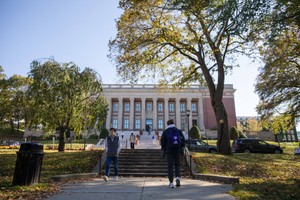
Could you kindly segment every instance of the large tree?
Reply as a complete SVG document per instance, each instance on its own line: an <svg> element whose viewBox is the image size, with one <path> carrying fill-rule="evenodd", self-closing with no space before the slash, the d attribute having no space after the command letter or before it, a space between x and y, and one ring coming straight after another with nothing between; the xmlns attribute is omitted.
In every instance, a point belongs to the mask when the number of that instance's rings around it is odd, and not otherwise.
<svg viewBox="0 0 300 200"><path fill-rule="evenodd" d="M34 81L29 89L29 96L34 100L35 106L38 110L44 128L53 130L59 128L60 132L59 137L59 151L64 151L66 131L71 128L75 128L75 131L85 129L92 126L98 118L104 118L106 115L107 103L103 96L102 91L101 80L98 74L94 70L87 68L80 72L80 68L73 63L59 63L54 60L49 60L45 62L32 61L31 68L29 75Z"/></svg>
<svg viewBox="0 0 300 200"><path fill-rule="evenodd" d="M254 20L258 12L262 12L265 10L259 8L265 5L263 0L243 1L245 0L227 0L223 1L217 0L121 0L118 5L125 11L117 22L118 32L116 38L110 41L110 53L109 57L114 61L119 75L126 81L134 82L143 77L150 77L156 79L160 79L160 82L173 84L177 86L182 86L191 83L199 83L206 84L210 92L211 104L215 113L218 129L218 151L223 154L231 154L227 115L225 107L222 100L224 88L225 75L233 66L237 53L248 53L244 50L249 47L246 44L251 33L247 28Z"/></svg>
<svg viewBox="0 0 300 200"><path fill-rule="evenodd" d="M264 41L260 52L263 59L264 65L261 69L257 79L256 90L261 100L257 108L259 113L262 114L263 118L269 119L274 115L280 115L291 116L287 119L290 119L289 124L293 126L296 118L300 117L300 53L300 1L294 0L278 0L276 1L271 1L273 6L265 16L261 17L264 28L262 29L264 33L259 35L264 36Z"/></svg>
<svg viewBox="0 0 300 200"><path fill-rule="evenodd" d="M5 123L5 121L10 121L11 131L14 132L14 124L16 121L18 125L18 129L20 128L19 124L20 120L21 120L25 119L26 111L27 105L28 107L28 103L26 100L26 92L30 84L30 80L29 78L17 75L12 75L14 76L7 78L9 79L3 79L5 78L0 79L0 88L1 92L0 99L0 119L2 123Z"/></svg>

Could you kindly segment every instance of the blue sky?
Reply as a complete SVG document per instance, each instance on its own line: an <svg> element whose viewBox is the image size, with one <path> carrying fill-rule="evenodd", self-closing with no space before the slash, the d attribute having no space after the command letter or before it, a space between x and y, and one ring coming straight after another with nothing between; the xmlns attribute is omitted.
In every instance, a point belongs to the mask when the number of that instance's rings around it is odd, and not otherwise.
<svg viewBox="0 0 300 200"><path fill-rule="evenodd" d="M121 15L122 11L118 8L118 0L12 0L0 0L0 65L5 69L5 74L9 77L15 74L26 76L30 69L30 64L33 60L52 57L59 62L73 62L81 68L88 67L95 69L101 75L103 83L116 83L117 79L114 66L109 61L107 57L108 51L108 41L116 35L116 31L115 20ZM254 86L256 77L258 72L259 63L253 63L245 57L239 58L240 68L233 69L233 72L226 77L226 83L232 84L236 90L235 96L236 112L237 116L253 116L257 115L255 107L258 102L258 97L254 92Z"/></svg>

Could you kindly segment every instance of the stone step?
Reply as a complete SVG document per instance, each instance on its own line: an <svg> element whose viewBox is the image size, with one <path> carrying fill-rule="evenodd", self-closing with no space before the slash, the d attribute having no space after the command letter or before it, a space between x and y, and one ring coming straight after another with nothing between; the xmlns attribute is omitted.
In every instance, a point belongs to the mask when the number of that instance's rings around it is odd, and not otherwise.
<svg viewBox="0 0 300 200"><path fill-rule="evenodd" d="M119 167L118 171L120 176L167 176L167 158L162 158L162 149L122 149L119 155ZM182 176L188 176L189 172L185 165L186 164L182 156L181 161L181 167L180 171ZM111 174L114 174L113 164L111 164L110 167ZM104 174L105 169L103 169ZM174 171L175 173L175 168Z"/></svg>

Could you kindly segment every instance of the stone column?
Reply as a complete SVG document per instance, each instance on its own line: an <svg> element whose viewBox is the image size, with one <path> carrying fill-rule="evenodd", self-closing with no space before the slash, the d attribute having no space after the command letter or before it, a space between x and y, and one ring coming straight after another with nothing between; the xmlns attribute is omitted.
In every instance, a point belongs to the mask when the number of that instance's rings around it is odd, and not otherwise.
<svg viewBox="0 0 300 200"><path fill-rule="evenodd" d="M188 121L189 120L188 124L189 122L189 129L191 129L192 125L192 116L191 101L192 99L191 98L187 98L187 110L190 110L190 113Z"/></svg>
<svg viewBox="0 0 300 200"><path fill-rule="evenodd" d="M121 131L123 126L123 120L122 122L123 118L123 98L119 97L121 98L118 98L119 102L118 119L118 127L117 129Z"/></svg>
<svg viewBox="0 0 300 200"><path fill-rule="evenodd" d="M132 130L134 129L134 113L135 115L134 108L134 99L132 96L130 99L130 114L129 125L129 129Z"/></svg>
<svg viewBox="0 0 300 200"><path fill-rule="evenodd" d="M112 100L111 98L107 98L108 104L108 108L106 120L106 128L109 130L111 127L112 118L111 120L112 113Z"/></svg>
<svg viewBox="0 0 300 200"><path fill-rule="evenodd" d="M180 116L180 98L176 98L176 105L174 106L176 106L175 110L176 114L176 120L175 124L178 129L181 129Z"/></svg>
<svg viewBox="0 0 300 200"><path fill-rule="evenodd" d="M145 105L146 98L142 97L144 98L141 98L142 102L141 109L141 129L144 130L145 130L145 120L146 122L145 115L146 117L145 112L146 112Z"/></svg>
<svg viewBox="0 0 300 200"><path fill-rule="evenodd" d="M200 128L200 129L204 130L205 129L204 122L204 115L203 104L203 100L201 96L198 100L198 117Z"/></svg>
<svg viewBox="0 0 300 200"><path fill-rule="evenodd" d="M168 103L169 99L167 98L165 98L164 101L164 126L166 129L167 125L167 121L169 120L169 112Z"/></svg>
<svg viewBox="0 0 300 200"><path fill-rule="evenodd" d="M153 99L152 97L153 103L153 130L157 130L158 129L157 124L157 99L155 96Z"/></svg>

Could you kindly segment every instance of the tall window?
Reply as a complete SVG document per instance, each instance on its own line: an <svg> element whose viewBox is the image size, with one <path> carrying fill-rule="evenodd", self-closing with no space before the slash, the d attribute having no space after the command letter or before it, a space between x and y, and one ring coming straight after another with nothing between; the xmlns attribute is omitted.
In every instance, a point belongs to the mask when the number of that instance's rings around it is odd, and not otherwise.
<svg viewBox="0 0 300 200"><path fill-rule="evenodd" d="M174 103L169 103L169 112L174 112Z"/></svg>
<svg viewBox="0 0 300 200"><path fill-rule="evenodd" d="M161 102L158 103L158 109L157 107L158 111L162 112L163 110L163 103Z"/></svg>
<svg viewBox="0 0 300 200"><path fill-rule="evenodd" d="M118 111L118 104L119 103L115 102L113 104L113 111Z"/></svg>
<svg viewBox="0 0 300 200"><path fill-rule="evenodd" d="M118 121L115 117L112 122L113 129L114 128L116 128L117 130L118 125Z"/></svg>
<svg viewBox="0 0 300 200"><path fill-rule="evenodd" d="M163 119L158 119L158 129L163 129Z"/></svg>
<svg viewBox="0 0 300 200"><path fill-rule="evenodd" d="M140 119L136 119L135 122L135 129L140 129L141 128L140 123Z"/></svg>
<svg viewBox="0 0 300 200"><path fill-rule="evenodd" d="M129 120L128 119L124 119L124 129L128 129L129 127Z"/></svg>
<svg viewBox="0 0 300 200"><path fill-rule="evenodd" d="M191 106L192 106L191 110L192 108L192 111L196 112L197 110L197 103L193 102Z"/></svg>
<svg viewBox="0 0 300 200"><path fill-rule="evenodd" d="M152 111L152 102L147 102L146 110L148 111Z"/></svg>
<svg viewBox="0 0 300 200"><path fill-rule="evenodd" d="M186 110L185 107L185 103L180 103L180 111L183 112Z"/></svg>
<svg viewBox="0 0 300 200"><path fill-rule="evenodd" d="M181 121L181 130L184 130L186 125L186 119L182 118Z"/></svg>
<svg viewBox="0 0 300 200"><path fill-rule="evenodd" d="M136 103L135 106L135 111L139 111L137 112L141 111L141 104L140 103Z"/></svg>
<svg viewBox="0 0 300 200"><path fill-rule="evenodd" d="M124 111L129 111L130 107L129 103L127 102L125 102L124 107Z"/></svg>

